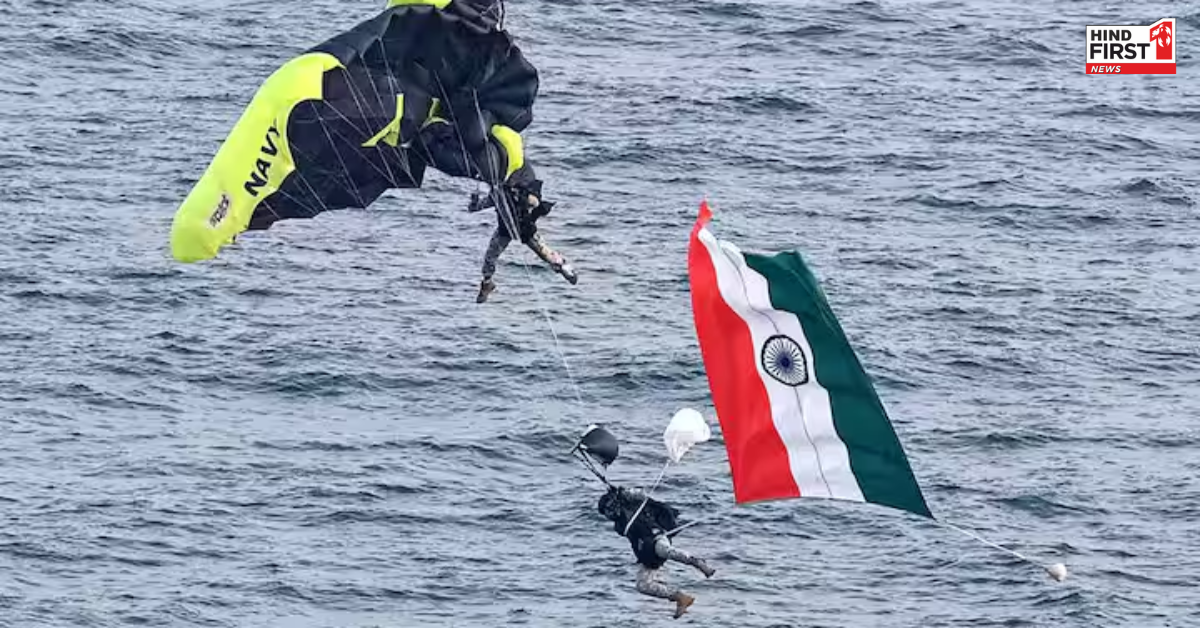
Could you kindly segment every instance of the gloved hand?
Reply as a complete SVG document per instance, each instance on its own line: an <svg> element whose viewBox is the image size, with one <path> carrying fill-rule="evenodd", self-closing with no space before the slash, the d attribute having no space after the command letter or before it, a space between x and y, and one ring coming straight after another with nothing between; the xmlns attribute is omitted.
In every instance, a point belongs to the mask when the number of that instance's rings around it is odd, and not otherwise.
<svg viewBox="0 0 1200 628"><path fill-rule="evenodd" d="M482 198L478 192L473 192L467 208L468 213L475 213L487 208L494 207L494 200L490 195Z"/></svg>

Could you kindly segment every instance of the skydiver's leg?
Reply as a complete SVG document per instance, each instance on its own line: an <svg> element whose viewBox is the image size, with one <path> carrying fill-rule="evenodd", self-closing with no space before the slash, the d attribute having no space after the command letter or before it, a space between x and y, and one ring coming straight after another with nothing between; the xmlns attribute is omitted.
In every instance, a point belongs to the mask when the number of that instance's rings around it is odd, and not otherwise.
<svg viewBox="0 0 1200 628"><path fill-rule="evenodd" d="M681 591L664 583L660 578L660 570L643 565L639 565L639 569L636 588L638 592L648 596L674 601Z"/></svg>
<svg viewBox="0 0 1200 628"><path fill-rule="evenodd" d="M683 615L686 611L695 601L694 597L676 588L667 585L659 579L659 570L641 565L639 571L637 581L637 590L644 595L676 602L676 609L674 615L676 619Z"/></svg>
<svg viewBox="0 0 1200 628"><path fill-rule="evenodd" d="M655 553L661 558L688 565L693 567L702 572L707 579L715 573L715 569L709 566L703 558L696 557L685 551L675 548L667 537L661 535L655 539Z"/></svg>
<svg viewBox="0 0 1200 628"><path fill-rule="evenodd" d="M511 238L505 228L498 226L494 232L485 253L482 270L483 277L477 297L477 303L484 303L495 288L493 277L499 257L511 242Z"/></svg>

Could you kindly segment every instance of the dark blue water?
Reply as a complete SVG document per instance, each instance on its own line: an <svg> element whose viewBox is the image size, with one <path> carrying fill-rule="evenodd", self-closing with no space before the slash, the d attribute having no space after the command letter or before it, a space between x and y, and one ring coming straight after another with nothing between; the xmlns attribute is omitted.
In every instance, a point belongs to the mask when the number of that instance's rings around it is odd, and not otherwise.
<svg viewBox="0 0 1200 628"><path fill-rule="evenodd" d="M547 236L577 262L582 280L575 288L513 252L490 304L473 304L478 265L494 218L462 211L472 185L434 175L426 189L392 194L367 211L336 212L250 236L211 263L183 267L168 258L171 217L261 81L286 59L373 14L383 2L182 0L5 0L0 10L0 522L0 625L11 628L142 626L301 627L438 626L1077 626L1200 626L1200 478L1200 151L1199 8L1195 3L725 2L510 1L510 26L542 73L543 89L527 144L559 207L544 223ZM626 443L615 480L648 483L663 461L659 431L681 405L712 411L690 317L684 257L691 220L705 194L718 210L715 233L753 250L802 249L879 387L935 513L1043 560L1068 562L1074 575L1064 584L950 532L884 508L802 501L755 505L681 536L680 544L712 558L719 574L707 583L679 569L671 577L699 597L688 619L672 623L667 606L636 594L629 547L593 514L597 487L564 453L588 422L610 422ZM1162 17L1179 18L1178 76L1084 76L1085 24L1148 24ZM661 494L695 518L733 503L723 447L714 440L668 474ZM550 314L583 401L563 368L544 314Z"/></svg>

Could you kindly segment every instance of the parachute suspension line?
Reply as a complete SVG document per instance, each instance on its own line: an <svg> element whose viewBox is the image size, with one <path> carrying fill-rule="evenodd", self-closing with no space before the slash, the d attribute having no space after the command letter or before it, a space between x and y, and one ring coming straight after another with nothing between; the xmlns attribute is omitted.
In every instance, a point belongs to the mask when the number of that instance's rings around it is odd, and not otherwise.
<svg viewBox="0 0 1200 628"><path fill-rule="evenodd" d="M397 97L400 92L398 81L396 79L389 62L385 43L383 38L379 38L378 40L381 51L381 55L388 80L388 86L393 97ZM412 174L412 169L408 157L408 153L398 145L391 148L402 168L404 173L411 181L415 180ZM380 101L381 110L384 109L378 89L373 80L371 83L377 97Z"/></svg>
<svg viewBox="0 0 1200 628"><path fill-rule="evenodd" d="M377 141L373 147L380 158L387 172L387 179L394 187L400 185L389 164L384 149L379 145L387 143ZM347 85L361 116L365 120L370 120L361 101L360 103L358 91L353 82L348 80ZM388 112L373 78L368 80L374 94L381 114ZM384 52L382 56L386 61L386 50L382 45L382 38L378 40ZM364 90L363 97L364 102L368 98ZM390 69L384 67L388 74L390 80Z"/></svg>
<svg viewBox="0 0 1200 628"><path fill-rule="evenodd" d="M611 488L612 486L604 475L598 470L593 462L589 459L587 455L577 449L571 454L579 459L584 466L603 483L607 486Z"/></svg>
<svg viewBox="0 0 1200 628"><path fill-rule="evenodd" d="M314 116L326 137L330 147L336 156L344 174L349 188L353 193L358 205L365 208L366 204L361 192L348 168L344 159L334 140L334 135L352 145L355 145L339 134L331 133L321 112L317 107L316 103L310 103ZM329 108L359 134L365 134L363 130L357 128L351 120L334 107ZM365 120L365 113L362 108L361 104L355 95L355 102ZM343 68L342 72L346 77L347 84L351 84L348 70ZM387 175L378 169L374 164L370 164L375 171L382 175ZM306 182L310 190L313 188Z"/></svg>
<svg viewBox="0 0 1200 628"><path fill-rule="evenodd" d="M434 71L433 76L438 86L439 91L442 100L445 104L445 112L449 117L451 124L455 130L455 134L460 145L460 151L462 156L464 167L469 169L471 166L471 161L462 138L459 124L456 116L454 112L454 106L442 82L438 73ZM479 178L471 177L474 181L474 195L478 195L482 171Z"/></svg>
<svg viewBox="0 0 1200 628"><path fill-rule="evenodd" d="M353 192L360 206L365 206L364 200L341 154L334 141L333 135L329 130L323 117L314 102L313 107L315 116L325 135L345 174L348 186Z"/></svg>
<svg viewBox="0 0 1200 628"><path fill-rule="evenodd" d="M310 205L302 199L289 193L281 187L276 193L304 208L306 211L310 212L310 217L316 216L321 211L316 209L316 207ZM268 205L268 209L273 214L275 214L277 220L281 218L279 216L272 208L271 210ZM263 206L261 203L259 207Z"/></svg>
<svg viewBox="0 0 1200 628"><path fill-rule="evenodd" d="M535 293L538 304L552 336L556 351L571 384L577 403L582 411L584 405L580 388L562 348L553 320L542 296L541 290L533 279L529 264L523 251L519 256L523 266L526 280ZM513 240L521 241L520 233L515 210L511 205L504 191L503 181L490 181L492 197L500 216ZM472 98L481 132L485 142L489 135L484 123L477 90L472 89ZM499 171L493 152L485 149L493 173ZM467 152L460 132L459 141L465 154Z"/></svg>
<svg viewBox="0 0 1200 628"><path fill-rule="evenodd" d="M320 204L321 208L319 211L305 203L305 205L312 213L310 217L314 217L319 213L323 211L329 211L328 207L317 192L308 179L304 174L302 169L296 168L293 173L297 175L308 190L309 194ZM293 152L305 156L303 153L292 147ZM275 215L278 219L278 214Z"/></svg>
<svg viewBox="0 0 1200 628"><path fill-rule="evenodd" d="M665 535L671 537L688 528L705 523L709 523L733 511L733 507L727 507L726 509L692 521L680 525L673 529L666 532Z"/></svg>
<svg viewBox="0 0 1200 628"><path fill-rule="evenodd" d="M353 147L356 143L336 132L331 133L315 102L311 102L312 112L320 125L344 172L348 185L361 206L366 207L361 191L357 185L333 139L334 135ZM346 78L346 82L362 120L370 120L348 71L343 69ZM373 170L395 184L396 178L383 151L378 150L386 172L381 170L368 159L367 162ZM309 192L321 205L323 211L329 211L328 207L304 174L302 169L296 167L294 174L298 175ZM364 136L369 136L368 129L361 129L343 113L335 107L330 107L354 132ZM408 164L406 155L399 153L399 147L394 148L402 158L398 160L405 174L412 180L411 168ZM370 81L382 113L387 110L373 81ZM391 85L395 86L395 79L388 67L387 74ZM367 396L374 402L375 396L367 389ZM386 49L383 56L386 63ZM362 100L366 99L365 92ZM313 217L318 213L314 211Z"/></svg>
<svg viewBox="0 0 1200 628"><path fill-rule="evenodd" d="M365 130L359 128L343 113L335 108L331 108L337 116L343 120L352 128L354 132L366 136ZM381 176L390 179L391 172L385 161L384 164L387 171L382 170L374 163L369 160L366 162L375 172ZM335 131L332 134L346 143L351 146L356 145L356 142ZM364 205L361 197L351 178L350 185L356 190L356 196L360 197L360 205ZM324 128L327 136L331 133L324 125L324 119L318 115L318 118ZM359 113L365 119L367 115L359 103L355 102L359 107ZM331 145L341 161L340 153L336 148L330 139ZM344 162L342 164L344 170L347 170L347 176L350 176Z"/></svg>
<svg viewBox="0 0 1200 628"><path fill-rule="evenodd" d="M441 81L439 73L433 71L433 76L436 82L450 120L460 145L460 150L462 155L464 168L471 168L471 161L463 139L462 140L461 128L454 112L454 107L450 97ZM475 186L475 191L478 192L480 180L476 179ZM484 137L485 141L487 136L485 131ZM480 178L482 178L482 172L480 172Z"/></svg>
<svg viewBox="0 0 1200 628"><path fill-rule="evenodd" d="M642 502L639 506L634 515L630 517L628 522L622 535L627 535L632 524L638 517L652 496L654 491L661 482L665 474L671 463L671 459L668 458L655 481L647 492Z"/></svg>
<svg viewBox="0 0 1200 628"><path fill-rule="evenodd" d="M548 309L545 304L541 291L536 282L533 280L529 264L524 253L520 254L527 283L533 288L541 311L553 338L555 348L573 389L577 403L582 411L584 405L580 388L574 376L569 363L562 349L561 342ZM507 197L504 201L507 205Z"/></svg>

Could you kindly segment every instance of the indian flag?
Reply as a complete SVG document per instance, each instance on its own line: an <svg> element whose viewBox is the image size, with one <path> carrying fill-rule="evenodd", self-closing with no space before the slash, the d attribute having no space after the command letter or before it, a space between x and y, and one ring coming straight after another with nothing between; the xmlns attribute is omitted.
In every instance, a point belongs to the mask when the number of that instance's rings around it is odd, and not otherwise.
<svg viewBox="0 0 1200 628"><path fill-rule="evenodd" d="M932 517L902 447L869 378L857 358L815 278L796 251L763 256L741 252L734 244L716 239L707 227L712 214L705 202L691 234L688 259L694 321L714 403L725 440L737 503L804 497L815 497L874 503Z"/></svg>

